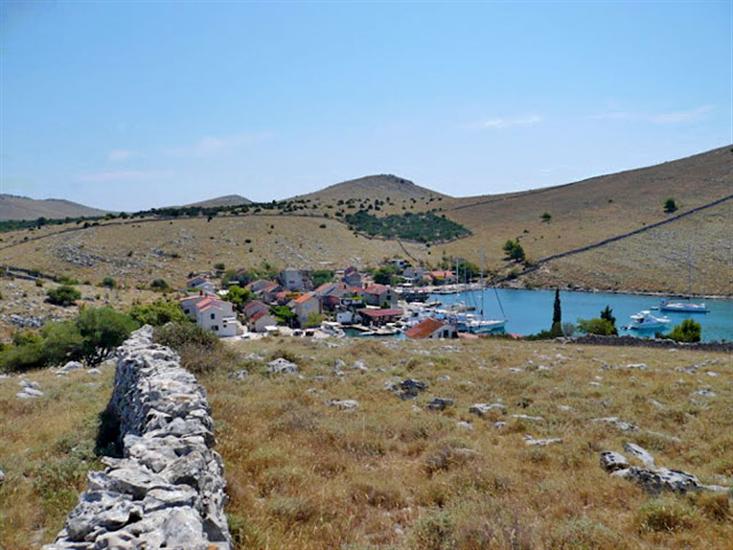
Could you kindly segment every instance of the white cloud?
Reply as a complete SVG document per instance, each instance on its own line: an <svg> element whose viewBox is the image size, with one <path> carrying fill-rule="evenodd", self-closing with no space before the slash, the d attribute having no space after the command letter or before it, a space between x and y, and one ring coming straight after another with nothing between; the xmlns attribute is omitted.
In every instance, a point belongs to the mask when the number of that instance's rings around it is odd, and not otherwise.
<svg viewBox="0 0 733 550"><path fill-rule="evenodd" d="M109 161L114 162L118 162L127 160L134 156L138 155L133 151L125 149L114 149L109 152L107 157Z"/></svg>
<svg viewBox="0 0 733 550"><path fill-rule="evenodd" d="M165 149L164 152L169 155L179 157L209 157L217 154L253 144L265 140L272 135L268 132L262 132L258 133L244 133L226 136L205 136L201 138L193 144Z"/></svg>
<svg viewBox="0 0 733 550"><path fill-rule="evenodd" d="M655 124L676 124L694 122L703 119L709 113L714 110L714 106L710 105L704 105L698 107L686 110L654 113L650 113L623 111L612 111L589 116L590 119L599 120L625 120L640 121Z"/></svg>
<svg viewBox="0 0 733 550"><path fill-rule="evenodd" d="M481 128L490 129L501 129L519 126L528 126L535 125L543 121L543 117L535 114L527 115L511 117L498 117L482 121L477 125Z"/></svg>
<svg viewBox="0 0 733 550"><path fill-rule="evenodd" d="M135 182L157 180L170 177L174 172L167 170L121 170L119 171L106 171L87 173L79 175L76 179L81 182L96 183L123 182Z"/></svg>

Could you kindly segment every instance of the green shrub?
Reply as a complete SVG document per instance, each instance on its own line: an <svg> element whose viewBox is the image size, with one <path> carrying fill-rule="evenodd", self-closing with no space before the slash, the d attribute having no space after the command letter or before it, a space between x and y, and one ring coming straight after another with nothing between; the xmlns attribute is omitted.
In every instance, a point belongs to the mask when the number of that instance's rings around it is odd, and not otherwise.
<svg viewBox="0 0 733 550"><path fill-rule="evenodd" d="M74 287L65 284L53 289L49 289L47 292L47 298L50 303L66 307L73 304L81 298L81 293Z"/></svg>
<svg viewBox="0 0 733 550"><path fill-rule="evenodd" d="M138 305L132 307L129 312L130 317L139 325L161 326L170 322L181 323L187 322L188 318L183 311L178 303L163 300L159 300L153 303Z"/></svg>
<svg viewBox="0 0 733 550"><path fill-rule="evenodd" d="M62 321L47 324L41 332L43 340L43 344L45 357L45 362L49 365L63 364L66 361L79 359L82 357L83 343L83 338L78 327L74 321Z"/></svg>
<svg viewBox="0 0 733 550"><path fill-rule="evenodd" d="M611 322L606 319L596 318L586 320L582 319L578 319L578 330L586 334L601 335L605 335L605 336L617 334L616 328Z"/></svg>
<svg viewBox="0 0 733 550"><path fill-rule="evenodd" d="M679 342L690 343L699 342L701 339L701 332L702 328L700 324L691 319L687 319L674 327L672 331L663 337Z"/></svg>
<svg viewBox="0 0 733 550"><path fill-rule="evenodd" d="M109 307L100 308L85 308L80 312L76 323L83 340L81 353L89 365L98 364L115 348L124 342L136 327L136 323L128 316Z"/></svg>
<svg viewBox="0 0 733 550"><path fill-rule="evenodd" d="M46 366L46 357L42 340L39 338L37 341L29 342L22 345L16 345L6 348L0 355L0 370L7 372L23 372L31 369L40 368Z"/></svg>
<svg viewBox="0 0 733 550"><path fill-rule="evenodd" d="M526 255L524 250L518 240L513 240L509 239L511 240L507 240L503 247L503 251L505 252L505 259L520 262L526 261Z"/></svg>
<svg viewBox="0 0 733 550"><path fill-rule="evenodd" d="M330 270L314 270L311 274L311 279L315 288L325 283L333 281L334 276L334 272Z"/></svg>
<svg viewBox="0 0 733 550"><path fill-rule="evenodd" d="M114 278L108 276L103 279L100 286L105 287L111 289L116 288L117 284Z"/></svg>
<svg viewBox="0 0 733 550"><path fill-rule="evenodd" d="M170 287L169 285L164 279L158 278L151 281L150 288L157 291L161 291L166 292Z"/></svg>
<svg viewBox="0 0 733 550"><path fill-rule="evenodd" d="M226 296L226 300L232 303L237 309L241 310L244 305L251 297L251 292L247 289L241 287L237 285L233 285L228 287L228 292Z"/></svg>
<svg viewBox="0 0 733 550"><path fill-rule="evenodd" d="M665 213L673 213L678 210L678 206L676 205L676 201L672 198L667 198L664 203L663 207Z"/></svg>
<svg viewBox="0 0 733 550"><path fill-rule="evenodd" d="M422 550L453 550L456 546L455 533L455 529L453 521L448 512L443 510L428 511L416 520L412 532L412 543L411 547Z"/></svg>
<svg viewBox="0 0 733 550"><path fill-rule="evenodd" d="M195 345L210 350L215 349L220 343L218 337L213 333L202 328L195 324L188 322L174 322L159 327L155 329L154 336L155 341L161 345L168 346L179 351L186 345Z"/></svg>

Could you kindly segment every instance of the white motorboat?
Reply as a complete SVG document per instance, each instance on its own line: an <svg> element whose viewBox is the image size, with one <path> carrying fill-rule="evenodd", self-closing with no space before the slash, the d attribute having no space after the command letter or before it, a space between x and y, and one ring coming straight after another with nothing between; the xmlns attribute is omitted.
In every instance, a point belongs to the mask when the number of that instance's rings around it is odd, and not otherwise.
<svg viewBox="0 0 733 550"><path fill-rule="evenodd" d="M630 316L632 323L628 328L635 330L648 330L665 328L670 322L669 318L662 316L657 317L648 310L644 310L636 314Z"/></svg>
<svg viewBox="0 0 733 550"><path fill-rule="evenodd" d="M660 311L691 313L706 313L709 312L705 303L698 303L683 301L676 301L662 300L660 307Z"/></svg>

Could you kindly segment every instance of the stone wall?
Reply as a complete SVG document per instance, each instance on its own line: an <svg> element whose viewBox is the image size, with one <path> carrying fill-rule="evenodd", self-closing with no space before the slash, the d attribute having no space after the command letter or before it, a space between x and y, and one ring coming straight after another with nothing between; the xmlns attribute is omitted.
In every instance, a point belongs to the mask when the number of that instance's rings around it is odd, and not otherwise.
<svg viewBox="0 0 733 550"><path fill-rule="evenodd" d="M69 515L55 542L43 548L47 550L135 549L173 548L191 550L230 549L231 541L223 509L226 501L222 459L212 448L214 443L211 418L205 392L193 375L181 368L177 354L172 349L152 343L152 328L147 326L135 332L118 350L115 383L108 411L119 425L119 440L123 458L103 457L107 469L88 473L88 489L81 494L78 504Z"/></svg>
<svg viewBox="0 0 733 550"><path fill-rule="evenodd" d="M709 342L687 343L676 342L668 339L651 339L639 338L627 335L621 336L584 335L570 339L562 339L560 340L572 343L597 345L616 346L627 346L646 347L666 349L676 348L682 350L690 350L716 352L733 352L733 342Z"/></svg>

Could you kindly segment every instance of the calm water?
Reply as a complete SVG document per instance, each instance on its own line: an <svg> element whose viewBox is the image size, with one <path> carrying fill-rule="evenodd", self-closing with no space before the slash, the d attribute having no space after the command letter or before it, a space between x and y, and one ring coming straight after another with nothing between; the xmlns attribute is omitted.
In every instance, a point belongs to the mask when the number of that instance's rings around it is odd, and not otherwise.
<svg viewBox="0 0 733 550"><path fill-rule="evenodd" d="M641 310L659 306L661 298L650 296L568 291L561 291L561 298L563 322L571 322L576 323L579 318L586 319L599 317L601 310L607 305L611 305L620 334L632 334L652 337L654 334L639 334L639 331L628 331L620 328L630 323L629 316ZM548 290L528 290L496 289L507 318L506 332L524 335L535 333L550 328L552 318L554 291ZM733 340L733 300L723 299L703 299L695 302L704 301L708 306L709 314L695 314L652 311L654 315L664 315L671 319L670 328L687 318L692 318L702 325L702 341ZM431 300L437 300L447 305L456 302L461 302L481 308L481 291L472 291L459 294L431 296ZM484 294L484 318L502 318L502 316L494 289L485 289Z"/></svg>

